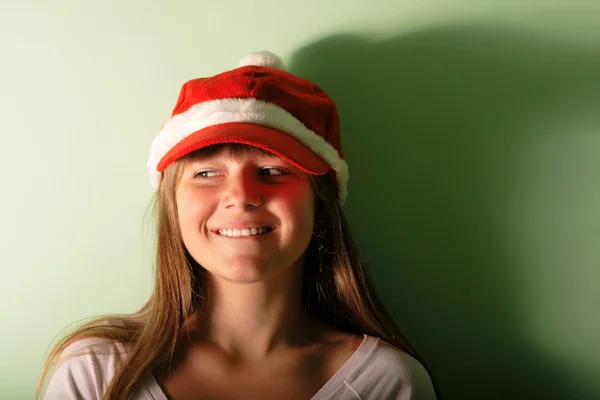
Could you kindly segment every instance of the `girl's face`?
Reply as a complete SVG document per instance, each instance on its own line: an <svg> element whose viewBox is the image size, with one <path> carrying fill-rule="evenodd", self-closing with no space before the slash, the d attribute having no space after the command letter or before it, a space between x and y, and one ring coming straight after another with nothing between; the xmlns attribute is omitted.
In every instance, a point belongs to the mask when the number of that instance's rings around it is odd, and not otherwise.
<svg viewBox="0 0 600 400"><path fill-rule="evenodd" d="M183 169L176 193L176 200L180 227L184 244L191 255L199 264L216 277L233 282L256 282L277 274L294 265L300 268L302 264L302 256L309 243L312 234L314 218L314 198L308 175L276 156L271 154L255 155L250 152L234 155L226 148L220 152L188 163Z"/></svg>

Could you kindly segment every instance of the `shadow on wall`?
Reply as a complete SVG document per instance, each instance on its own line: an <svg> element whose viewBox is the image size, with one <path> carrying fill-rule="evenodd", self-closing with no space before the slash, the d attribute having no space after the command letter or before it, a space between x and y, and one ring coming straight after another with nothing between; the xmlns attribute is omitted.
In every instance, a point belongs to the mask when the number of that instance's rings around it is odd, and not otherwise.
<svg viewBox="0 0 600 400"><path fill-rule="evenodd" d="M350 169L349 197L345 209L372 268L377 287L406 334L426 360L445 399L591 399L600 396L598 386L585 386L578 370L536 344L543 338L530 327L532 295L529 291L530 264L521 247L519 221L510 220L519 212L522 185L528 178L527 153L546 133L534 127L576 104L600 104L600 56L541 36L500 27L454 26L413 33L381 41L348 35L332 36L297 50L287 69L322 86L338 104L345 153ZM567 316L558 312L552 316L559 325ZM558 272L539 264L544 275ZM598 180L591 184L600 192ZM590 366L600 373L600 364ZM578 135L575 130L563 134ZM600 328L593 336L600 337Z"/></svg>

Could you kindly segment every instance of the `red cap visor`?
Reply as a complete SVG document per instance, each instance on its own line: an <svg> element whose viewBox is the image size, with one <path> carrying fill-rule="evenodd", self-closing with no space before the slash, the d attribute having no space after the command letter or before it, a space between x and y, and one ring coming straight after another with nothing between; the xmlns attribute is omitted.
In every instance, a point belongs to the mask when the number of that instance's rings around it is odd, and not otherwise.
<svg viewBox="0 0 600 400"><path fill-rule="evenodd" d="M174 146L160 161L157 166L157 171L162 172L172 163L178 159L198 149L220 143L238 143L245 144L260 148L270 152L291 163L304 172L315 175L321 175L327 173L331 168L328 164L298 140L288 134L266 126L243 122L232 122L219 124L202 129L193 133Z"/></svg>

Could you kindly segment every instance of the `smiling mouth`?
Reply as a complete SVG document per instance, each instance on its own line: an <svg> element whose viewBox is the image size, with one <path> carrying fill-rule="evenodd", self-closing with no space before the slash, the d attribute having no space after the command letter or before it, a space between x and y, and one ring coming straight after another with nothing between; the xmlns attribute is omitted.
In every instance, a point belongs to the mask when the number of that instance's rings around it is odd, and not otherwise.
<svg viewBox="0 0 600 400"><path fill-rule="evenodd" d="M262 227L258 228L254 228L234 229L230 228L226 229L220 229L215 232L221 236L234 237L242 237L261 236L273 231L274 229L270 227Z"/></svg>

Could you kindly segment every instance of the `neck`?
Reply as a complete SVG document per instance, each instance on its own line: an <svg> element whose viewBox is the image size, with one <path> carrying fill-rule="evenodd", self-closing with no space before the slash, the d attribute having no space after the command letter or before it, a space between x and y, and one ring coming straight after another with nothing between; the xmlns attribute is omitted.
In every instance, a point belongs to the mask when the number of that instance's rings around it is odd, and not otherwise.
<svg viewBox="0 0 600 400"><path fill-rule="evenodd" d="M302 302L301 272L303 268L293 267L284 276L253 283L235 283L222 280L212 275L207 275L207 306L204 315L196 317L195 326L202 340L216 345L229 354L246 358L258 358L265 357L279 349L300 346L310 338L313 318L305 312Z"/></svg>

